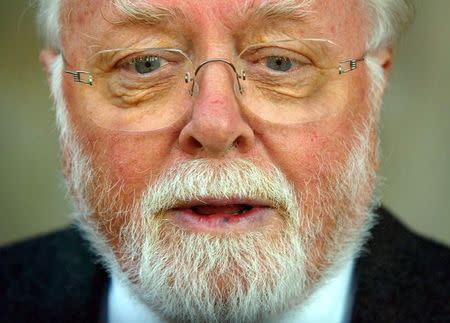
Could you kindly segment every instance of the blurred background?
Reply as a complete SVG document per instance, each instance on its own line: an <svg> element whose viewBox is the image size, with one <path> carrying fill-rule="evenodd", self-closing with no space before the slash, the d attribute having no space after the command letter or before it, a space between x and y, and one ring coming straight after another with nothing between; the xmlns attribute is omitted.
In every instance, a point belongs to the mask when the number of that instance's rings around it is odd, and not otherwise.
<svg viewBox="0 0 450 323"><path fill-rule="evenodd" d="M381 129L383 158L381 175L385 178L382 190L384 204L400 217L403 222L416 232L450 245L450 23L448 17L450 10L450 0L423 1L416 1L416 19L410 30L405 36L398 51L391 82L383 108ZM47 84L38 59L40 44L36 33L34 13L30 0L0 1L0 94L0 218L0 245L53 230L67 225L70 220L71 208L59 169L57 133L54 121L54 113L48 94Z"/></svg>

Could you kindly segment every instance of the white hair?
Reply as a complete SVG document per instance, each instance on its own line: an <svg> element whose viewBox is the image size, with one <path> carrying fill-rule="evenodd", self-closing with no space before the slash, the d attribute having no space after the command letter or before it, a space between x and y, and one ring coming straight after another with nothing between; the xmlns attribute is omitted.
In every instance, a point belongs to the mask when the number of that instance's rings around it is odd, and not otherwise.
<svg viewBox="0 0 450 323"><path fill-rule="evenodd" d="M381 105L383 90L386 80L383 70L376 58L376 51L383 48L394 48L398 42L399 38L406 29L412 19L413 13L413 8L408 0L363 0L363 6L369 19L369 27L370 33L367 37L366 44L366 53L365 63L368 69L371 86L369 94L369 99L374 111L372 112L378 116L378 110Z"/></svg>
<svg viewBox="0 0 450 323"><path fill-rule="evenodd" d="M62 160L66 163L70 163L63 166L63 168L69 170L65 175L73 201L76 207L78 212L87 213L89 212L88 202L85 200L88 186L94 177L90 165L90 161L87 154L84 153L82 148L77 139L77 135L74 132L74 128L70 125L68 112L66 108L66 105L62 88L62 80L64 65L62 56L58 56L53 63L50 69L50 89L56 108L56 122L59 132L59 138L62 149L65 155Z"/></svg>
<svg viewBox="0 0 450 323"><path fill-rule="evenodd" d="M397 43L401 35L405 31L411 20L413 15L413 8L408 0L363 0L363 5L367 11L368 17L370 22L369 26L370 34L368 35L366 49L368 51L375 51L381 48L393 48Z"/></svg>
<svg viewBox="0 0 450 323"><path fill-rule="evenodd" d="M62 49L60 41L60 26L59 17L61 2L61 0L38 0L38 8L37 17L38 29L45 44L45 46L55 49L60 50Z"/></svg>

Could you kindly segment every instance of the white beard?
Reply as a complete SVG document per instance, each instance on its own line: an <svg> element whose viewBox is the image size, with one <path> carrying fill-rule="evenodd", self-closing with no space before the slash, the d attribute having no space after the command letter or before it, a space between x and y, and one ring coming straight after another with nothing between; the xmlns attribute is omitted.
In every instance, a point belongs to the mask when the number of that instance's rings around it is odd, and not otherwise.
<svg viewBox="0 0 450 323"><path fill-rule="evenodd" d="M364 241L373 220L369 201L375 175L369 161L371 151L369 143L370 123L360 131L353 141L344 166L334 168L333 179L323 187L304 187L300 193L275 166L269 165L263 168L250 161L238 159L219 163L205 159L186 162L167 170L154 182L150 183L142 195L134 204L126 206L114 205L114 197L108 196L109 186L105 185L102 195L110 200L111 208L99 210L99 204L90 204L89 187L94 184L95 171L70 129L59 79L54 76L53 93L56 103L62 142L68 152L70 172L67 181L78 209L77 221L109 270L142 302L167 319L176 321L199 322L253 322L267 319L302 303L323 280L357 253ZM204 196L222 198L251 198L271 201L283 221L283 229L272 240L257 232L218 236L190 233L163 220L165 212L183 201L200 199ZM104 234L110 220L121 216L125 220L118 233L120 245L119 250L112 250ZM307 257L319 236L325 246L320 258L325 260L320 266ZM322 221L317 220L324 215L335 222L336 227L332 235L320 237ZM62 61L56 61L53 76L61 75ZM93 220L93 213L102 214L103 221ZM307 201L314 196L318 198L314 201Z"/></svg>

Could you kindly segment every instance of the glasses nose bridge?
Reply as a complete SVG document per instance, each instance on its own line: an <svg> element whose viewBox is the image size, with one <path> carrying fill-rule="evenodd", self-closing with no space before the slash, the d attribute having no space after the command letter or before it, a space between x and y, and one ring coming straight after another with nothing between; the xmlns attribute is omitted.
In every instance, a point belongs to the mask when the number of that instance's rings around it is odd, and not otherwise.
<svg viewBox="0 0 450 323"><path fill-rule="evenodd" d="M194 94L194 90L196 83L196 79L197 75L204 66L210 63L222 63L230 67L235 75L238 88L240 94L243 94L243 89L241 85L240 80L241 79L245 80L244 72L242 72L242 75L239 74L234 64L227 60L220 58L212 58L204 61L200 63L197 67L194 72L193 78L191 79L192 83L191 90L190 88L189 93L192 97ZM186 81L188 81L188 77L186 75Z"/></svg>

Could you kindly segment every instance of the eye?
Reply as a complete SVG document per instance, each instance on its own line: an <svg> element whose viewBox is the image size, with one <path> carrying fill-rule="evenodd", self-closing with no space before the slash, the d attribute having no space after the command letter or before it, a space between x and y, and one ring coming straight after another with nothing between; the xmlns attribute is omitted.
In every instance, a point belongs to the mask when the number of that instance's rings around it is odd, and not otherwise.
<svg viewBox="0 0 450 323"><path fill-rule="evenodd" d="M305 49L301 47L297 48L290 48L271 45L256 45L249 47L241 53L240 57L242 61L247 65L245 69L253 68L259 70L259 73L267 73L280 76L283 74L291 74L297 72L303 71L305 67L311 65L311 60L308 56L308 54Z"/></svg>
<svg viewBox="0 0 450 323"><path fill-rule="evenodd" d="M271 56L265 59L265 66L275 71L284 72L290 70L293 64L290 58L286 57L276 56Z"/></svg>
<svg viewBox="0 0 450 323"><path fill-rule="evenodd" d="M166 64L167 64L167 61L157 56L137 56L139 57L132 58L129 63L128 66L131 71L136 72L139 74L143 75L148 74L154 72L159 69Z"/></svg>

